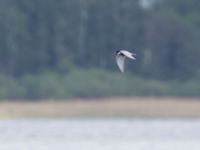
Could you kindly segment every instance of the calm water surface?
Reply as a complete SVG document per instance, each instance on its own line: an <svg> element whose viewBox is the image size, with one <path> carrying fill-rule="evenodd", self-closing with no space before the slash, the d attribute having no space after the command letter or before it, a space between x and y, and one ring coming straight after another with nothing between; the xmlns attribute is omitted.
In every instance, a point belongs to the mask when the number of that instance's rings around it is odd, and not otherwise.
<svg viewBox="0 0 200 150"><path fill-rule="evenodd" d="M156 120L124 119L54 119L37 119L29 120L24 119L22 120L0 120L0 150L200 150L200 120L162 120L154 119Z"/></svg>

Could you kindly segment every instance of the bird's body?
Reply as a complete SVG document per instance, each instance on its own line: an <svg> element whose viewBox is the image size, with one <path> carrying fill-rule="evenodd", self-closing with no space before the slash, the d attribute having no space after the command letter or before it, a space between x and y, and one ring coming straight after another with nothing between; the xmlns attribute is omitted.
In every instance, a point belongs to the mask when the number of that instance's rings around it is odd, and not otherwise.
<svg viewBox="0 0 200 150"><path fill-rule="evenodd" d="M119 68L121 72L124 72L124 62L126 57L131 59L134 60L137 58L133 57L137 55L126 50L119 50L117 51L116 52L116 61Z"/></svg>

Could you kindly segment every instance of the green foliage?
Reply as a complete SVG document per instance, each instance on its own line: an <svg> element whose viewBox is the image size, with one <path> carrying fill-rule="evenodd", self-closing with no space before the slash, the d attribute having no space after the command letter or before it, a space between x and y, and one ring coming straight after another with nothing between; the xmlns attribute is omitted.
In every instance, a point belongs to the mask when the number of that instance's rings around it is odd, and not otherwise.
<svg viewBox="0 0 200 150"><path fill-rule="evenodd" d="M192 97L200 96L199 93L200 87L198 83L199 79L182 82L174 81L169 81L147 80L136 76L120 74L119 73L107 72L100 70L90 69L92 70L75 70L68 74L64 75L60 75L54 72L51 72L34 75L29 74L24 76L17 80L14 78L2 75L0 77L0 99L30 99L34 100L43 99L58 99L81 98L101 97L110 96L172 96L194 96Z"/></svg>
<svg viewBox="0 0 200 150"><path fill-rule="evenodd" d="M200 35L200 1L196 0L185 1L181 0L158 0L148 8L142 8L139 4L139 0L109 0L105 1L91 0L59 0L61 1L50 0L46 1L38 0L29 1L25 0L2 0L0 7L0 69L1 73L0 80L0 98L30 98L34 99L43 98L89 97L94 96L127 95L180 95L193 96L197 96L199 88L193 78L199 73L200 59L200 41L199 43ZM118 75L110 72L116 69L114 54L116 49L129 49L137 54L137 60L133 65L129 64L129 75ZM95 68L102 69L99 71L95 70L85 71L91 68ZM180 80L184 80L183 87L180 86ZM77 72L77 68L84 69ZM173 86L180 87L174 90Z"/></svg>
<svg viewBox="0 0 200 150"><path fill-rule="evenodd" d="M23 97L24 95L25 97L26 91L26 87L22 85L20 81L19 81L14 78L3 75L0 75L0 99L18 99Z"/></svg>
<svg viewBox="0 0 200 150"><path fill-rule="evenodd" d="M75 68L99 68L109 70L114 70L114 52L118 49L129 49L137 52L138 58L131 72L142 76L163 79L189 79L198 72L200 63L199 59L200 53L199 49L200 29L200 24L199 19L200 13L198 0L185 1L179 0L163 0L147 9L143 9L139 4L139 0L109 0L105 1L89 0L64 0L58 1L52 0L44 1L36 0L32 1L22 0L2 0L0 8L0 67L1 73L5 73L14 76L22 76L26 74L36 74L45 70L55 71L62 74L69 72Z"/></svg>

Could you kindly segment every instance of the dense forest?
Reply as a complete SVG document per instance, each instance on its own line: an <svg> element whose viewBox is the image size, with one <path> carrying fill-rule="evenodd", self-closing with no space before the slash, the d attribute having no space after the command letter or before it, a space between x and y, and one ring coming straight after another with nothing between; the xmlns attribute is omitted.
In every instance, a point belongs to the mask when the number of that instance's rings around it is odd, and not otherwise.
<svg viewBox="0 0 200 150"><path fill-rule="evenodd" d="M185 1L181 0L110 0L103 1L95 0L36 0L32 1L28 0L1 0L0 3L0 92L0 99L13 98L19 98L54 98L81 97L120 95L174 95L199 96L200 86L197 85L197 81L200 81L200 74L199 70L200 62L200 41L200 1L196 0ZM115 63L115 51L119 49L127 49L137 53L137 61L128 63L126 74L122 78ZM139 84L138 89L134 87L135 83Z"/></svg>

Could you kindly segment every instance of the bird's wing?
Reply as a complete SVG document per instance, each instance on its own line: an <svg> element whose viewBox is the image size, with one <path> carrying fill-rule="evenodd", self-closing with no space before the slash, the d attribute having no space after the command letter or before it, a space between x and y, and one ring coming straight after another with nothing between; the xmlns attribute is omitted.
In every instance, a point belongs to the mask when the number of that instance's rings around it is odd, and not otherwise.
<svg viewBox="0 0 200 150"><path fill-rule="evenodd" d="M123 55L131 59L135 60L136 58L133 56L137 55L126 50L121 50L121 53L125 54Z"/></svg>
<svg viewBox="0 0 200 150"><path fill-rule="evenodd" d="M124 63L125 57L120 55L116 55L116 61L119 68L121 72L124 72Z"/></svg>

